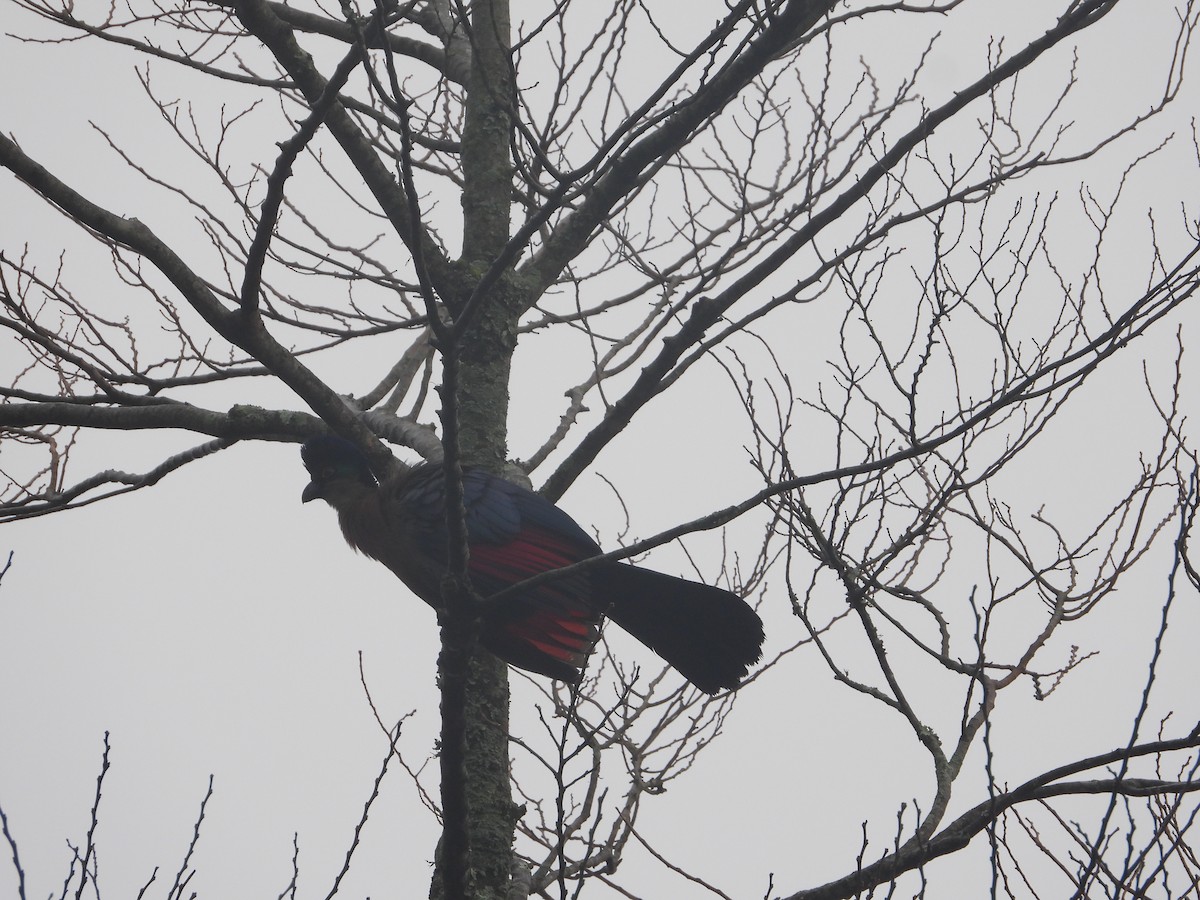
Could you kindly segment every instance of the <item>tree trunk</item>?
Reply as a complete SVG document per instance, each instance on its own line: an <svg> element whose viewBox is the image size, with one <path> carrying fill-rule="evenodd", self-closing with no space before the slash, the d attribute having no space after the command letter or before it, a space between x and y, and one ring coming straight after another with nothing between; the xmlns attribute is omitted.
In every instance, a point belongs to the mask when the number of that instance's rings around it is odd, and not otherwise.
<svg viewBox="0 0 1200 900"><path fill-rule="evenodd" d="M516 323L523 305L507 278L496 279L470 307L466 304L509 239L512 168L510 144L511 73L508 0L479 0L471 5L470 34L472 66L467 88L461 156L464 176L462 256L455 267L455 294L444 298L455 321L469 315L466 329L454 349L459 361L458 406L459 451L465 461L500 472L507 457L508 382L516 339ZM469 842L467 896L481 900L505 900L513 866L514 827L519 813L512 800L508 748L508 666L480 649L471 660L466 680L464 770ZM441 854L429 894L433 900L452 900L443 881Z"/></svg>

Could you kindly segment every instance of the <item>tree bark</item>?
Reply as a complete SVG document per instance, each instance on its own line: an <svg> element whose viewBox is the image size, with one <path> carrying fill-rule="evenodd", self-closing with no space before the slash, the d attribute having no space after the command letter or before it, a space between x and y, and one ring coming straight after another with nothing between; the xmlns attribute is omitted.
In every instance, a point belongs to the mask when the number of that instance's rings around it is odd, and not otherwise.
<svg viewBox="0 0 1200 900"><path fill-rule="evenodd" d="M442 298L450 311L457 340L443 351L458 355L457 399L458 448L463 460L500 472L507 457L508 386L518 318L523 304L505 275L481 287L481 280L509 241L512 182L510 22L507 0L472 3L469 27L472 62L465 103L461 160L464 178L462 255L455 266L454 289ZM514 826L519 814L512 800L508 750L508 666L479 649L468 663L463 701L464 729L463 772L468 822L467 897L498 900L507 897L513 864ZM453 897L454 891L440 854L429 896L435 900Z"/></svg>

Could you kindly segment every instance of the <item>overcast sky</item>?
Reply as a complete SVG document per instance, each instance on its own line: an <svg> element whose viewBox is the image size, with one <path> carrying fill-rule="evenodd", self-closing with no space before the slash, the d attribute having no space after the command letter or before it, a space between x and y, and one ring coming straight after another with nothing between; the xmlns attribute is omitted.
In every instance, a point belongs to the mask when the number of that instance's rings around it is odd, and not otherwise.
<svg viewBox="0 0 1200 900"><path fill-rule="evenodd" d="M20 849L30 898L59 892L71 851L85 838L106 731L112 746L97 836L101 884L107 898L133 897L155 869L164 893L183 857L211 774L214 783L190 887L207 897L275 897L290 881L293 834L299 834L301 896L324 896L339 868L387 747L360 681L360 654L373 701L389 725L410 712L399 747L413 767L429 760L438 726L434 680L438 639L433 615L385 570L345 548L330 509L299 501L306 480L295 444L245 444L173 474L156 487L72 512L19 522L0 529L0 555L13 551L13 565L0 584L0 800ZM900 720L835 683L816 652L801 652L740 698L723 737L662 797L648 798L639 827L672 861L739 897L762 897L773 872L776 893L814 885L851 870L867 820L873 853L890 844L900 804L928 802L929 766ZM23 44L5 36L0 54L0 128L46 166L103 205L170 231L169 204L122 165L89 121L156 161L176 151L131 74L138 58L122 48ZM992 739L1000 781L1013 784L1059 762L1110 749L1127 740L1165 593L1166 545L1112 601L1056 643L1050 657L1062 660L1072 643L1101 655L1075 672L1048 703L1017 687L997 711ZM1158 387L1170 385L1177 324L1186 340L1197 338L1195 315L1169 323L1118 359L1041 438L1007 497L1026 520L1042 506L1064 521L1093 512L1128 480L1153 425L1142 380L1143 359ZM597 469L621 482L635 538L737 501L757 483L736 438L715 441L700 411L715 397L732 408L732 392L715 367L700 368L676 399L611 447ZM1044 174L1035 188L1075 200L1083 181L1107 196L1127 163L1174 131L1180 138L1130 181L1111 254L1135 247L1133 281L1143 280L1148 208L1178 222L1179 204L1198 196L1190 120L1200 98L1190 81L1172 110L1086 168ZM1144 109L1161 83L1164 44L1173 14L1128 2L1081 40L1079 130ZM424 896L438 828L408 776L396 768L384 782L343 896ZM63 248L77 289L104 261L64 219L6 173L0 173L0 248L12 257L28 242L38 264L50 268ZM1188 641L1200 625L1196 596L1176 609L1154 710L1196 721L1200 660ZM937 92L980 65L999 5L976 2L943 22L948 31L931 59L929 91ZM139 472L198 440L191 435L99 434L78 448L79 474L110 466ZM589 474L568 493L561 505L610 540L622 523L622 511L601 479ZM645 897L708 897L632 847L622 873L633 891ZM529 453L561 407L518 398L511 427L514 456ZM518 361L518 396L539 397L556 349L534 339ZM767 595L768 656L803 636L783 597ZM513 678L513 732L537 735L533 685ZM905 40L883 16L860 55L885 70L890 47ZM23 33L43 27L11 1L0 6L0 31ZM980 756L954 807L959 811L985 798ZM255 401L296 409L300 401L267 384ZM105 275L97 302L113 311L127 300ZM956 865L977 874L987 846L979 840ZM963 897L962 886L943 878L930 896ZM0 897L15 890L13 868L0 863ZM666 551L654 560L663 570L682 571L681 558ZM1070 64L1066 50L1043 72L1058 75ZM420 780L436 794L435 763ZM1073 807L1085 819L1103 801ZM1055 236L1068 255L1075 235ZM1195 404L1195 366L1185 370ZM215 409L235 400L213 391Z"/></svg>

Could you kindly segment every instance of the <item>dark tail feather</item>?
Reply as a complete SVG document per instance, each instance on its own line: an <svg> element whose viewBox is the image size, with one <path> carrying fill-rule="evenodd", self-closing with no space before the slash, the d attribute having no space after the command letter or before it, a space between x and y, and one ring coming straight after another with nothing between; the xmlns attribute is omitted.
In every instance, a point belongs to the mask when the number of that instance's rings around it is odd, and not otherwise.
<svg viewBox="0 0 1200 900"><path fill-rule="evenodd" d="M710 694L737 686L751 665L760 658L764 633L760 617L744 600L727 591L629 565L622 564L601 568L594 577L596 601L609 604L606 614L609 618L659 655L699 689Z"/></svg>

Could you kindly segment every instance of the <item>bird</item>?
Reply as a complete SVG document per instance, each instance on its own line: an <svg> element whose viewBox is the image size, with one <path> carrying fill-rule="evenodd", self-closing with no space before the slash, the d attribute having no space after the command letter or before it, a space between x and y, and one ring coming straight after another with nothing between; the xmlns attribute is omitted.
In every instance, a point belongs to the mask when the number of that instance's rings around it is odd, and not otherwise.
<svg viewBox="0 0 1200 900"><path fill-rule="evenodd" d="M578 684L605 617L646 645L700 690L710 695L737 687L760 657L764 634L761 617L744 599L731 592L611 559L524 588L519 585L531 577L601 555L601 548L574 519L544 496L480 468L465 467L462 476L470 585L479 598L479 643L509 665L571 684ZM381 483L356 445L339 437L326 435L306 440L300 453L311 480L302 493L302 503L321 498L336 511L344 538L351 547L389 568L415 595L435 609L442 607L441 586L447 559L444 474L441 464L407 465ZM490 604L487 598L515 585L519 586Z"/></svg>

